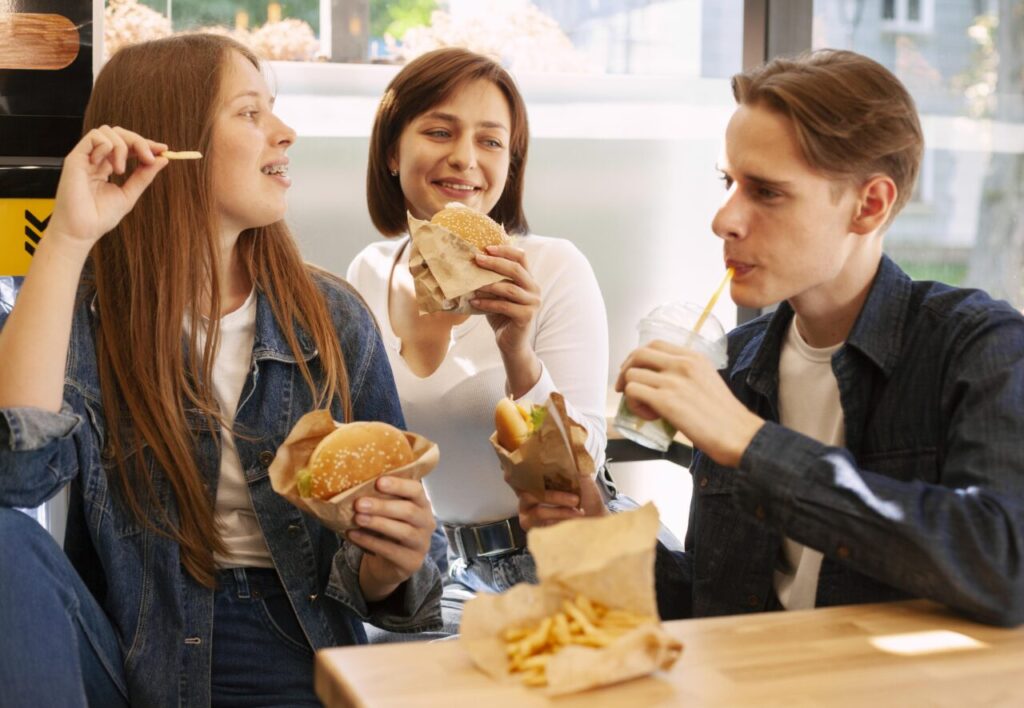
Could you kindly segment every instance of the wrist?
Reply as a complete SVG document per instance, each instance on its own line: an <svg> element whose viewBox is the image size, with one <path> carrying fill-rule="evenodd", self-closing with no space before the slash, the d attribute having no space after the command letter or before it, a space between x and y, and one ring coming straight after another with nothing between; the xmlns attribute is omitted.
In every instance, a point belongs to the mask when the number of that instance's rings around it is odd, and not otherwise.
<svg viewBox="0 0 1024 708"><path fill-rule="evenodd" d="M401 582L388 582L381 579L373 572L371 557L364 554L359 568L359 581L364 600L368 603L375 603L384 600L396 590Z"/></svg>
<svg viewBox="0 0 1024 708"><path fill-rule="evenodd" d="M43 234L36 248L36 257L41 253L51 258L57 258L73 266L83 267L88 258L95 241L88 241L68 235L65 231L55 228L51 225Z"/></svg>
<svg viewBox="0 0 1024 708"><path fill-rule="evenodd" d="M502 351L502 357L506 375L509 391L514 399L520 398L533 388L540 379L543 368L541 362L531 348L520 352L507 354Z"/></svg>

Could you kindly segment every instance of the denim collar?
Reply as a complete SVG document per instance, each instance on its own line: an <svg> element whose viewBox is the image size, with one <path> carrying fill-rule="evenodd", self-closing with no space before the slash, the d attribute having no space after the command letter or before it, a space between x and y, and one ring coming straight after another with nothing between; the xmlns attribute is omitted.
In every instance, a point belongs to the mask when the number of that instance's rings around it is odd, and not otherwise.
<svg viewBox="0 0 1024 708"><path fill-rule="evenodd" d="M893 372L903 347L904 330L912 289L912 280L887 256L883 255L877 272L861 311L856 320L839 355L846 349L857 350L872 363L887 377ZM746 379L747 385L762 395L770 397L778 388L778 371L780 354L785 335L794 313L788 302L782 302L771 318L762 335L753 337L738 354L730 376L734 379Z"/></svg>

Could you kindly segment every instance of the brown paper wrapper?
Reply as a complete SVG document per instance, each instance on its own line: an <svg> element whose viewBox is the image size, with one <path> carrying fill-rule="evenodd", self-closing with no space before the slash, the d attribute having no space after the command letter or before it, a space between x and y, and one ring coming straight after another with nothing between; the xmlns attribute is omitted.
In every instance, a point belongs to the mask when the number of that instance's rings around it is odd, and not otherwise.
<svg viewBox="0 0 1024 708"><path fill-rule="evenodd" d="M535 623L560 611L562 601L582 594L611 608L657 617L654 583L654 558L659 515L653 505L648 504L638 510L610 515L602 518L565 521L554 526L529 531L527 544L536 561L539 585L519 584L502 595L480 594L467 603L461 625L461 642L476 665L493 678L512 683L520 679L509 672L503 633L507 628ZM561 695L628 680L671 667L682 653L682 645L656 622L640 626L601 649L571 645L556 652L548 662L546 694Z"/></svg>
<svg viewBox="0 0 1024 708"><path fill-rule="evenodd" d="M501 275L475 265L474 256L481 251L439 225L417 219L409 213L408 218L411 241L409 267L413 276L419 314L442 311L466 314L483 314L469 304L469 300L477 289L504 279Z"/></svg>
<svg viewBox="0 0 1024 708"><path fill-rule="evenodd" d="M303 511L315 517L330 529L342 534L357 527L353 520L355 513L353 505L357 498L366 496L384 499L390 497L377 491L375 487L376 478L370 479L325 501L314 497L305 498L299 495L297 485L297 474L306 466L313 451L322 438L335 430L340 424L334 421L328 410L318 410L306 414L299 419L286 439L278 449L269 471L272 486L275 491ZM439 451L437 445L424 437L413 433L404 432L412 448L414 462L386 473L393 476L418 480L427 475L439 462Z"/></svg>
<svg viewBox="0 0 1024 708"><path fill-rule="evenodd" d="M490 441L498 457L507 483L516 490L528 492L538 498L543 497L544 490L554 490L578 494L580 489L579 477L583 475L594 475L596 464L585 448L587 434L585 428L570 418L566 411L564 397L557 392L553 392L546 403L548 413L539 431L531 435L517 450L510 452L498 444L496 433L491 435Z"/></svg>

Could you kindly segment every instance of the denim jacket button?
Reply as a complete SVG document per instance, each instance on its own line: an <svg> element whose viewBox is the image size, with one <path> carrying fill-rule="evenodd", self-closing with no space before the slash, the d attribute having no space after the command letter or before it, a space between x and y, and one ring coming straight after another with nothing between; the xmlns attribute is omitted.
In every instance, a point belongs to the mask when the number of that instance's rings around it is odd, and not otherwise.
<svg viewBox="0 0 1024 708"><path fill-rule="evenodd" d="M837 547L836 554L839 559L845 559L849 558L850 554L849 548L845 545L842 544Z"/></svg>
<svg viewBox="0 0 1024 708"><path fill-rule="evenodd" d="M700 478L699 483L699 487L704 488L708 486L709 480L707 475L705 475Z"/></svg>
<svg viewBox="0 0 1024 708"><path fill-rule="evenodd" d="M766 519L766 514L765 510L763 506L759 504L755 509L755 515L757 519L762 520Z"/></svg>
<svg viewBox="0 0 1024 708"><path fill-rule="evenodd" d="M309 601L312 603L316 602L318 598L318 594L314 593L309 596Z"/></svg>
<svg viewBox="0 0 1024 708"><path fill-rule="evenodd" d="M752 607L758 607L761 603L759 597L755 595L751 595L747 597L748 606Z"/></svg>
<svg viewBox="0 0 1024 708"><path fill-rule="evenodd" d="M300 526L297 524L290 524L287 528L288 533L292 535L298 534L300 530Z"/></svg>
<svg viewBox="0 0 1024 708"><path fill-rule="evenodd" d="M272 462L274 458L274 453L270 451L266 450L259 454L259 463L265 467L269 467Z"/></svg>

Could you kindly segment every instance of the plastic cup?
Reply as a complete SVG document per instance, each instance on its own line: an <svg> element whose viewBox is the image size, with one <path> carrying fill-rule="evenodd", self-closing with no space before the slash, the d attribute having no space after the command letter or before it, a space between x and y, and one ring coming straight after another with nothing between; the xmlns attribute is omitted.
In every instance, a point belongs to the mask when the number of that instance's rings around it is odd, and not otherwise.
<svg viewBox="0 0 1024 708"><path fill-rule="evenodd" d="M672 302L657 307L646 317L641 320L638 326L640 347L658 339L695 350L707 357L718 370L727 366L727 342L723 326L711 313L701 325L699 334L693 333L693 328L704 313L704 307L688 302ZM663 418L647 421L630 411L623 395L614 422L615 429L626 438L646 447L663 452L669 448L676 432L675 428Z"/></svg>

